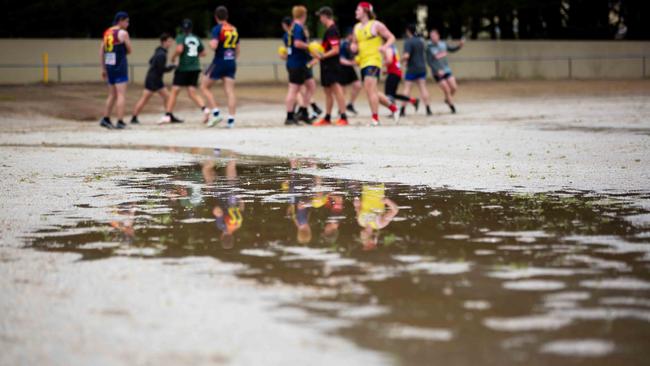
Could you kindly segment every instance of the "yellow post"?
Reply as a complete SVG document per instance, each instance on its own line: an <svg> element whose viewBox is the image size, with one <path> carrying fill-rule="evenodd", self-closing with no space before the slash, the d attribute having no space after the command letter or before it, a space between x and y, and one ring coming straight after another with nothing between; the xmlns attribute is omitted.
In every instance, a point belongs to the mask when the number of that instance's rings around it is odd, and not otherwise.
<svg viewBox="0 0 650 366"><path fill-rule="evenodd" d="M49 56L47 52L42 53L43 69L43 84L47 84L49 80Z"/></svg>

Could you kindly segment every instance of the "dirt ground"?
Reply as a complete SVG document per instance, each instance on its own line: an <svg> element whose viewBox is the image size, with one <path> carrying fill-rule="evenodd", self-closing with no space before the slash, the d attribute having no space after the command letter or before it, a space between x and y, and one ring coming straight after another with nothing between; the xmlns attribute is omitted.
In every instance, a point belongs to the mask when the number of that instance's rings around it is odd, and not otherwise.
<svg viewBox="0 0 650 366"><path fill-rule="evenodd" d="M78 121L96 121L101 116L106 95L105 85L98 84L64 84L9 86L0 86L0 115L36 115ZM637 96L650 96L650 82L645 80L616 80L612 81L470 81L460 82L460 90L458 97L458 104L486 101L508 100L520 98L554 98L570 97L578 95L586 97ZM237 86L238 104L241 109L263 105L283 105L286 92L286 84L244 84ZM128 116L142 92L142 85L132 84L128 87L127 104ZM178 101L177 110L180 112L197 109L183 91ZM143 113L157 114L162 112L160 99L155 95L145 108ZM429 83L429 90L432 100L432 105L439 105L442 101L442 93L436 86ZM214 89L218 102L225 101L221 88L218 84ZM365 97L363 92L359 95L358 110L365 110ZM323 104L324 96L320 87L315 97L319 104Z"/></svg>

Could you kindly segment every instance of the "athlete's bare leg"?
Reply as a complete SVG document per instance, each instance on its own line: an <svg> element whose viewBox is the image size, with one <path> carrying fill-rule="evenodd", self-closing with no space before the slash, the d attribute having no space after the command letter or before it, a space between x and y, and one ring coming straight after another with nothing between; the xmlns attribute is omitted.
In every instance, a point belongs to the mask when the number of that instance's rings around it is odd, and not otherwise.
<svg viewBox="0 0 650 366"><path fill-rule="evenodd" d="M200 108L205 106L205 102L201 96L197 93L197 88L193 86L189 86L187 89L187 92L190 99Z"/></svg>
<svg viewBox="0 0 650 366"><path fill-rule="evenodd" d="M134 108L133 112L133 116L138 116L153 94L150 90L144 89L142 94L140 98L137 102Z"/></svg>
<svg viewBox="0 0 650 366"><path fill-rule="evenodd" d="M158 93L161 97L163 101L163 106L166 107L168 103L170 97L170 93L168 92L167 88L164 87L158 91Z"/></svg>
<svg viewBox="0 0 650 366"><path fill-rule="evenodd" d="M363 87L362 86L361 81L357 80L352 83L351 88L349 103L354 104L359 94Z"/></svg>
<svg viewBox="0 0 650 366"><path fill-rule="evenodd" d="M125 83L120 83L115 85L116 95L116 99L115 103L117 116L118 121L123 120L125 112L126 94L128 83L124 82Z"/></svg>
<svg viewBox="0 0 650 366"><path fill-rule="evenodd" d="M363 83L368 99L372 115L378 114L379 102L379 93L377 88L377 84L378 80L374 77L366 77Z"/></svg>
<svg viewBox="0 0 650 366"><path fill-rule="evenodd" d="M208 106L212 109L218 108L214 97L211 91L211 88L214 82L214 80L213 80L208 77L204 77L201 82L200 89L202 93L207 100L208 104Z"/></svg>
<svg viewBox="0 0 650 366"><path fill-rule="evenodd" d="M411 96L412 81L407 80L404 82L404 86L402 90L401 94L410 98ZM408 103L409 102L403 101L402 104L402 106L406 106Z"/></svg>
<svg viewBox="0 0 650 366"><path fill-rule="evenodd" d="M449 86L451 95L453 96L455 95L458 88L457 86L457 82L454 76L451 76L451 77L447 79L448 85Z"/></svg>
<svg viewBox="0 0 650 366"><path fill-rule="evenodd" d="M452 98L451 89L447 82L447 80L441 80L438 84L441 89L443 92L445 100L445 102L450 104L453 103Z"/></svg>
<svg viewBox="0 0 650 366"><path fill-rule="evenodd" d="M236 106L235 83L235 79L227 77L223 77L223 88L227 98L228 112L230 116L234 116L236 112Z"/></svg>
<svg viewBox="0 0 650 366"><path fill-rule="evenodd" d="M429 106L430 101L430 97L429 92L427 86L426 79L420 79L416 81L420 92L420 96L425 106Z"/></svg>
<svg viewBox="0 0 650 366"><path fill-rule="evenodd" d="M302 85L290 83L289 82L287 94L285 101L286 111L289 113L293 113L296 103L297 100L297 96L300 90L301 86Z"/></svg>
<svg viewBox="0 0 650 366"><path fill-rule="evenodd" d="M111 114L116 102L117 96L117 92L115 86L116 85L108 85L108 94L107 99L105 104L104 115L105 116L109 118Z"/></svg>
<svg viewBox="0 0 650 366"><path fill-rule="evenodd" d="M328 87L324 87L325 95L326 99L325 104L325 111L326 115L331 115L332 113L333 106L334 102L332 86Z"/></svg>
<svg viewBox="0 0 650 366"><path fill-rule="evenodd" d="M177 98L180 92L180 87L178 86L172 86L171 92L170 96L166 105L166 112L168 113L172 113L174 109L176 104Z"/></svg>
<svg viewBox="0 0 650 366"><path fill-rule="evenodd" d="M345 113L346 107L344 94L343 89L341 85L337 83L335 83L330 87L332 94L332 95L336 100L339 109L339 113Z"/></svg>
<svg viewBox="0 0 650 366"><path fill-rule="evenodd" d="M310 102L311 102L316 90L316 83L313 77L309 79L304 82L305 88L305 97L302 104L300 105L306 108L308 107Z"/></svg>

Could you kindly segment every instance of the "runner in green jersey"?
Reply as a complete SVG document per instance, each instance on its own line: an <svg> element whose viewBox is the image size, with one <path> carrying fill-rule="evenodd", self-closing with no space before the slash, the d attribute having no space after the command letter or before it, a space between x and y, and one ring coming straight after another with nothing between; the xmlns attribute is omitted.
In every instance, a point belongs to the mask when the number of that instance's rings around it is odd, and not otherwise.
<svg viewBox="0 0 650 366"><path fill-rule="evenodd" d="M175 106L177 98L181 88L187 88L188 95L202 111L204 116L203 121L207 122L210 111L206 108L204 100L197 92L198 81L201 70L200 58L206 55L201 39L192 33L192 21L189 19L184 19L181 25L182 32L176 37L176 49L172 59L173 64L178 58L178 64L174 76L172 89L166 110L166 114L160 122L169 122L176 123L183 122L173 115L173 110Z"/></svg>

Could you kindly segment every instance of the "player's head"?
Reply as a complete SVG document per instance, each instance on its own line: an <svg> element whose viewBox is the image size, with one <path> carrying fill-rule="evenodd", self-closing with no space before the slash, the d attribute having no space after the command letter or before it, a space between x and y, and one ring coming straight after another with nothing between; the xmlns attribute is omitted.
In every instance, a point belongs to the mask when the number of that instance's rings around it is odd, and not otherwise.
<svg viewBox="0 0 650 366"><path fill-rule="evenodd" d="M440 39L440 34L438 30L438 29L433 28L430 32L430 39L434 42L438 42Z"/></svg>
<svg viewBox="0 0 650 366"><path fill-rule="evenodd" d="M344 32L344 34L345 38L349 41L353 41L352 40L354 36L354 31L352 27L347 27Z"/></svg>
<svg viewBox="0 0 650 366"><path fill-rule="evenodd" d="M365 20L374 19L376 18L372 4L364 1L359 3L356 9L355 14L357 20L361 21Z"/></svg>
<svg viewBox="0 0 650 366"><path fill-rule="evenodd" d="M416 25L412 23L411 23L407 25L405 30L408 37L412 37L416 35Z"/></svg>
<svg viewBox="0 0 650 366"><path fill-rule="evenodd" d="M301 5L297 5L292 8L292 13L293 19L301 22L305 22L307 18L307 9L305 6Z"/></svg>
<svg viewBox="0 0 650 366"><path fill-rule="evenodd" d="M288 32L290 28L293 21L291 17L287 16L286 16L282 19L281 24L281 25L284 31L287 32Z"/></svg>
<svg viewBox="0 0 650 366"><path fill-rule="evenodd" d="M113 24L120 27L122 29L127 29L129 25L129 18L128 14L124 11L118 11L115 15L114 17Z"/></svg>
<svg viewBox="0 0 650 366"><path fill-rule="evenodd" d="M218 22L224 22L228 20L229 14L228 9L224 6L218 6L215 10L214 14L217 21Z"/></svg>
<svg viewBox="0 0 650 366"><path fill-rule="evenodd" d="M173 40L170 34L165 32L161 34L159 38L160 40L161 47L167 49L172 46L171 45L173 41Z"/></svg>
<svg viewBox="0 0 650 366"><path fill-rule="evenodd" d="M193 28L193 24L191 20L187 18L181 22L181 30L186 34L187 34L191 33Z"/></svg>
<svg viewBox="0 0 650 366"><path fill-rule="evenodd" d="M316 14L319 18L320 22L323 24L328 24L332 22L334 17L333 11L331 7L327 6L322 6L316 13Z"/></svg>

